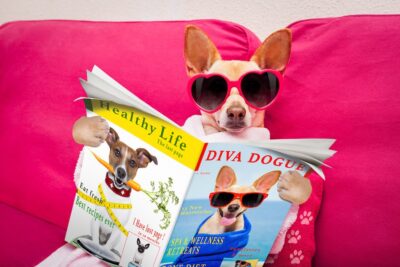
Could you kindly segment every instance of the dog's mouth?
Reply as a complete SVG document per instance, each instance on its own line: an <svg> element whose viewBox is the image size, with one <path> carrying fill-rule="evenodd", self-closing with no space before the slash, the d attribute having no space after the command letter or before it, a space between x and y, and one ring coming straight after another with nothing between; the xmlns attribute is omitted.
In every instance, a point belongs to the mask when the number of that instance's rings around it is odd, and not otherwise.
<svg viewBox="0 0 400 267"><path fill-rule="evenodd" d="M113 185L118 189L122 189L127 187L126 186L124 181L125 180L120 178L116 175L111 173L110 175L109 173L109 176L112 180L113 181Z"/></svg>
<svg viewBox="0 0 400 267"><path fill-rule="evenodd" d="M242 214L242 212L238 214L234 213L227 212L225 213L221 210L223 209L219 209L219 214L221 217L220 224L224 226L228 226L231 225L236 222L238 217Z"/></svg>
<svg viewBox="0 0 400 267"><path fill-rule="evenodd" d="M236 133L241 132L247 127L245 123L227 123L224 127L228 132L232 132Z"/></svg>
<svg viewBox="0 0 400 267"><path fill-rule="evenodd" d="M115 181L116 185L121 186L123 185L123 180L117 177L115 177Z"/></svg>

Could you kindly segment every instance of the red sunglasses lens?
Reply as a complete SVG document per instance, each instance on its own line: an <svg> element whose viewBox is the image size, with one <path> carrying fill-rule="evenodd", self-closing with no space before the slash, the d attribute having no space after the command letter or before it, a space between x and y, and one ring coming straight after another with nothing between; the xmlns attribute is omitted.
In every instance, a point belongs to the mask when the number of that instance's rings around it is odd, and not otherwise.
<svg viewBox="0 0 400 267"><path fill-rule="evenodd" d="M223 207L229 204L234 198L234 194L226 192L219 192L221 193L216 193L212 196L211 201L211 206L216 207Z"/></svg>
<svg viewBox="0 0 400 267"><path fill-rule="evenodd" d="M200 77L194 80L191 86L191 93L192 97L197 104L199 106L203 109L207 111L212 111L218 108L224 101L228 91L228 87L225 79L219 76L212 76L208 78Z"/></svg>
<svg viewBox="0 0 400 267"><path fill-rule="evenodd" d="M261 193L248 193L244 195L242 199L242 203L245 207L249 207L249 208L253 207L257 207L258 206L263 202L264 198L263 194Z"/></svg>
<svg viewBox="0 0 400 267"><path fill-rule="evenodd" d="M243 77L241 84L241 89L244 96L248 102L252 105L257 108L261 108L265 107L272 102L277 95L279 90L279 81L278 77L274 74L269 72L265 72L261 74L255 73L250 73Z"/></svg>

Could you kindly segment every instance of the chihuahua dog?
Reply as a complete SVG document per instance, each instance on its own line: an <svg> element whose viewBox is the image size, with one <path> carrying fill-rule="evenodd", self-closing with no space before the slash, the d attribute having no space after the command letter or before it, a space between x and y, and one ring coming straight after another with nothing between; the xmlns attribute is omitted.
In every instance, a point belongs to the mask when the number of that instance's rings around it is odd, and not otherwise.
<svg viewBox="0 0 400 267"><path fill-rule="evenodd" d="M196 105L200 108L202 125L206 135L221 132L227 132L232 135L252 127L264 127L265 108L270 105L276 96L280 80L279 76L283 75L290 56L291 46L291 31L287 29L278 30L265 39L252 56L249 61L233 60L222 60L217 48L205 32L196 26L190 25L185 28L185 39L184 52L187 73L190 78L189 89ZM311 182L294 170L282 174L278 183L278 191L281 198L295 204L302 204L308 199L311 193Z"/></svg>
<svg viewBox="0 0 400 267"><path fill-rule="evenodd" d="M187 74L191 77L201 74L216 74L224 76L230 81L238 81L246 74L252 72L256 73L262 70L269 69L283 73L288 62L290 54L291 42L291 32L287 29L280 30L270 35L255 52L249 61L231 60L227 61L222 59L216 47L209 37L200 28L191 25L186 27L184 52ZM260 96L269 97L260 94L256 90L256 83L262 81L254 77L248 77L247 81L242 80L240 84L234 85L229 92L224 91L224 93L230 93L218 109L207 112L201 110L203 126L206 134L224 131L233 132L239 132L250 127L264 127L264 116L265 112L263 108L249 106L249 103L257 104L255 99L250 99L254 93L254 97ZM250 82L249 86L253 86L252 91L245 92L244 88L247 82ZM211 88L213 91L221 90L222 85ZM206 99L209 101L217 101L216 96L211 99Z"/></svg>
<svg viewBox="0 0 400 267"><path fill-rule="evenodd" d="M139 168L145 168L151 162L158 164L156 156L151 155L145 148L138 148L135 150L124 143L120 141L118 134L113 128L110 128L106 141L110 148L109 158L109 162L112 166L115 173L107 172L105 180L101 184L105 196L107 201L122 204L130 204L131 202L130 196L131 188L126 185L127 182L135 178ZM111 250L118 244L121 234L120 230L116 227L111 227L104 224L100 224L98 220L92 219L91 228L92 241ZM113 212L121 223L123 226L127 223L130 216L130 209L115 209ZM100 209L100 211L105 219L110 217L105 207Z"/></svg>
<svg viewBox="0 0 400 267"><path fill-rule="evenodd" d="M216 178L215 188L214 192L210 195L210 202L212 206L217 208L217 211L203 224L199 230L199 233L212 234L222 234L228 232L238 231L244 229L244 220L243 215L249 207L256 207L262 203L271 187L278 181L281 171L272 171L263 175L253 182L252 185L238 185L236 176L234 170L227 166L223 166L220 170ZM256 196L257 193L261 196Z"/></svg>
<svg viewBox="0 0 400 267"><path fill-rule="evenodd" d="M230 135L235 135L254 128L264 128L265 110L276 98L281 80L289 60L291 48L291 31L287 29L278 30L265 39L248 61L238 60L223 60L215 45L204 31L196 26L190 25L185 28L184 54L187 73L190 78L188 88L192 99L200 110L201 116L201 125L205 134L210 137L214 134L224 133ZM304 177L296 171L289 171L282 174L277 183L279 196L286 201L299 205L307 201L312 191L310 180ZM77 143L93 146L97 146L106 140L108 132L107 122L99 117L81 117L75 124L73 130L73 137ZM243 223L240 215L231 225L220 225L218 218L218 213L200 230L206 232L221 232L234 229L239 229ZM276 254L282 249L286 233L293 220L291 219L284 222L284 227L274 244L272 251ZM292 205L293 211L289 212L288 218L297 218L298 206ZM225 216L224 220L226 224L233 219ZM199 75L202 79L197 79Z"/></svg>
<svg viewBox="0 0 400 267"><path fill-rule="evenodd" d="M137 238L137 245L138 245L136 253L135 253L133 261L131 262L134 266L138 266L138 267L142 266L142 262L144 257L145 250L149 248L150 246L150 244L145 244L147 245L142 244L139 238Z"/></svg>
<svg viewBox="0 0 400 267"><path fill-rule="evenodd" d="M234 171L231 167L223 166L219 171L216 178L214 191L210 195L210 205L217 209L215 213L205 219L200 225L192 240L199 252L195 253L181 254L173 263L174 266L194 266L200 262L206 266L221 266L222 261L226 258L234 258L239 251L247 245L252 227L250 222L244 213L249 208L254 208L258 206L263 202L272 186L278 181L280 175L280 171L271 171L261 176L250 185L239 185ZM198 245L197 240L201 240L205 238L217 239L223 235L223 241L220 245L211 245L207 242ZM190 244L191 248L193 248L194 244Z"/></svg>
<svg viewBox="0 0 400 267"><path fill-rule="evenodd" d="M224 87L227 82L233 81L232 86L218 95L213 95L200 99L197 105L201 107L201 120L204 131L207 135L219 132L227 132L233 134L240 132L252 127L264 127L265 107L271 103L277 92L271 92L265 96L265 91L252 89L252 85L261 82L259 75L263 70L273 70L276 75L272 72L266 74L276 76L283 75L284 71L289 60L291 47L291 32L288 28L279 30L268 36L248 61L234 60L222 60L217 48L205 32L196 26L188 25L185 30L184 54L188 76L193 79L200 74L210 75L214 74L223 76L224 80L218 79L214 83L214 91ZM109 131L107 122L100 117L80 117L73 126L73 136L76 143L92 146L99 146L106 138ZM294 170L283 174L278 184L278 191L281 198L295 204L300 204L305 202L311 194L311 182ZM263 97L269 101L266 102L257 102ZM254 77L245 76L250 73L256 73ZM241 88L244 84L245 78L247 89ZM268 85L274 87L279 81L278 78L275 84ZM235 81L242 81L240 85Z"/></svg>
<svg viewBox="0 0 400 267"><path fill-rule="evenodd" d="M235 267L251 267L251 263L241 260L237 260L235 263Z"/></svg>

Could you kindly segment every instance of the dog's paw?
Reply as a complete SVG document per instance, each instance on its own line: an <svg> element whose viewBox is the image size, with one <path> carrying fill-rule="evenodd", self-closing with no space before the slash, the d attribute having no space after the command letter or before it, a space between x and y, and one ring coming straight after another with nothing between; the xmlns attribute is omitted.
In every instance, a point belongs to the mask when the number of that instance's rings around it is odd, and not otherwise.
<svg viewBox="0 0 400 267"><path fill-rule="evenodd" d="M287 238L288 236L288 243L291 244L297 244L298 242L301 238L301 236L299 230L291 230L289 234L288 232Z"/></svg>
<svg viewBox="0 0 400 267"><path fill-rule="evenodd" d="M309 225L312 220L313 220L313 215L312 217L311 211L304 211L300 216L301 224L305 225Z"/></svg>
<svg viewBox="0 0 400 267"><path fill-rule="evenodd" d="M278 258L278 254L269 254L265 262L266 265L270 265L274 263L277 259Z"/></svg>
<svg viewBox="0 0 400 267"><path fill-rule="evenodd" d="M294 204L301 204L307 201L311 193L312 188L310 180L304 177L296 171L290 171L285 173L281 176L277 185L279 194L281 198L290 202Z"/></svg>
<svg viewBox="0 0 400 267"><path fill-rule="evenodd" d="M73 137L75 142L88 146L96 147L100 145L100 144L104 142L109 132L109 126L106 120L98 116L93 117L82 117L76 121L73 127Z"/></svg>
<svg viewBox="0 0 400 267"><path fill-rule="evenodd" d="M302 250L294 250L293 253L290 254L291 264L300 264L301 262L304 258L304 256Z"/></svg>

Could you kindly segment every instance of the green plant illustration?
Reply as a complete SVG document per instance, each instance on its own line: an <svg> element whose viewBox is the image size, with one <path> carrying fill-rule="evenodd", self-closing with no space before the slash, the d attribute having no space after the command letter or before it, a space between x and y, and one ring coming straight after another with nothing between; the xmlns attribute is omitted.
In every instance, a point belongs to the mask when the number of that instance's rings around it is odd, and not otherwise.
<svg viewBox="0 0 400 267"><path fill-rule="evenodd" d="M151 191L142 189L141 191L145 193L151 200L151 202L155 204L156 208L153 211L155 214L160 212L164 215L160 223L160 228L164 230L170 225L171 221L171 215L168 209L168 203L176 205L179 203L179 199L176 195L172 188L173 184L173 178L169 177L167 182L159 181L157 185L154 181L150 181Z"/></svg>

